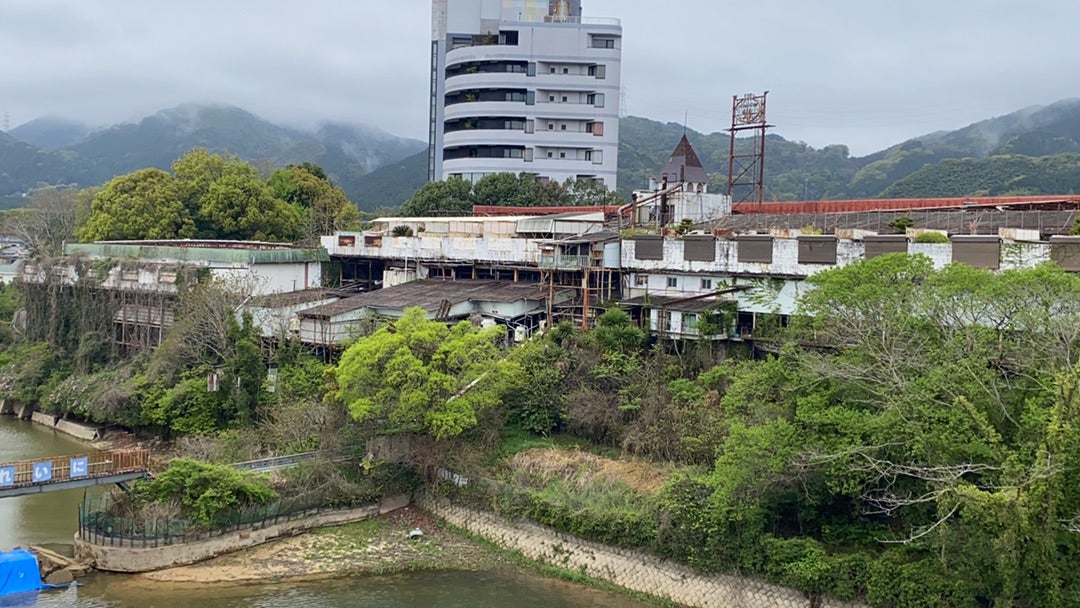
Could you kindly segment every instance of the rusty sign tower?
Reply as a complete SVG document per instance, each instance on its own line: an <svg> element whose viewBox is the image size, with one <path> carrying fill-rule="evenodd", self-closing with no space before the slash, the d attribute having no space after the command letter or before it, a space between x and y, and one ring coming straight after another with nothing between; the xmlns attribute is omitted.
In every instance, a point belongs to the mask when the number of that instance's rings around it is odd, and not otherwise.
<svg viewBox="0 0 1080 608"><path fill-rule="evenodd" d="M739 96L733 96L732 123L730 130L730 147L727 194L731 197L733 204L750 201L759 206L763 201L765 143L766 129L772 125L767 124L766 115L766 99L768 91L759 96L749 93ZM740 146L741 150L736 150L736 137L744 131L751 132L749 149Z"/></svg>

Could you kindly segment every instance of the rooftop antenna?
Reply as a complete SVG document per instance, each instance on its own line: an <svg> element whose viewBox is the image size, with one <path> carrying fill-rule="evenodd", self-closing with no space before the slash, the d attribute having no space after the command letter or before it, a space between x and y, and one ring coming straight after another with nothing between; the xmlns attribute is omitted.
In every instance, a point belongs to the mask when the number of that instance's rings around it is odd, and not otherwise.
<svg viewBox="0 0 1080 608"><path fill-rule="evenodd" d="M685 136L687 131L688 113L688 109L684 109L684 116L683 131L682 135Z"/></svg>

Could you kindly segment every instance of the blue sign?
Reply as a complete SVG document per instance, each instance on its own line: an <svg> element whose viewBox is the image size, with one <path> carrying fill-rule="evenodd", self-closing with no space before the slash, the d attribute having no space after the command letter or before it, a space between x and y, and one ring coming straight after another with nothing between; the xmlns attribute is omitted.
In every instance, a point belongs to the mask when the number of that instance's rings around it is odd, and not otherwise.
<svg viewBox="0 0 1080 608"><path fill-rule="evenodd" d="M0 487L9 486L14 485L15 475L15 467L11 466L0 467Z"/></svg>
<svg viewBox="0 0 1080 608"><path fill-rule="evenodd" d="M86 476L88 473L88 457L70 458L70 477L73 478Z"/></svg>
<svg viewBox="0 0 1080 608"><path fill-rule="evenodd" d="M52 479L52 462L40 462L38 463L34 463L33 468L32 481L36 483L48 481Z"/></svg>

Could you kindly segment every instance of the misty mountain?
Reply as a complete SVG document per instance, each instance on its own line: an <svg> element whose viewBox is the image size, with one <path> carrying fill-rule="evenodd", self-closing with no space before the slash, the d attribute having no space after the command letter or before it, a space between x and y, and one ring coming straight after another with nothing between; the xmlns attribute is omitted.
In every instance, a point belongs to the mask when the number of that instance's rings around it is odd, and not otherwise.
<svg viewBox="0 0 1080 608"><path fill-rule="evenodd" d="M90 127L81 123L57 117L43 117L25 123L10 130L9 135L44 151L53 151L77 143L85 138L91 131Z"/></svg>
<svg viewBox="0 0 1080 608"><path fill-rule="evenodd" d="M267 170L290 163L315 162L363 209L399 206L426 181L425 142L397 137L374 128L330 122L311 132L276 125L231 106L181 105L134 122L78 135L81 125L54 119L37 120L0 135L0 198L17 205L19 194L41 184L75 183L85 186L101 184L114 176L147 167L168 168L174 160L195 146L235 154ZM1080 99L1069 99L984 120L954 131L925 134L863 157L852 157L845 145L833 145L820 149L770 133L766 140L765 195L768 200L818 200L896 196L915 197L1063 193L1080 189L1080 172L1065 154L1080 153ZM639 117L625 117L620 124L619 190L626 198L633 189L643 189L662 166L685 131L711 177L711 190L725 192L730 141L726 133L701 134L675 123L663 123ZM739 153L748 153L751 141L740 139L736 143Z"/></svg>
<svg viewBox="0 0 1080 608"><path fill-rule="evenodd" d="M834 145L819 149L772 134L766 137L765 194L767 200L817 200L850 198L971 196L984 195L1057 194L1080 190L1080 176L1064 154L1080 152L1080 99L1071 99L1044 106L1026 108L1007 115L984 120L957 130L920 136L864 157L851 157L846 146ZM682 125L629 117L620 122L619 190L644 187L648 176L658 171L683 132ZM687 130L688 137L711 176L711 190L725 192L730 139L727 133L702 134ZM740 154L750 153L751 141L743 139L735 143Z"/></svg>
<svg viewBox="0 0 1080 608"><path fill-rule="evenodd" d="M234 154L268 170L291 163L312 162L322 166L329 176L354 200L364 199L356 180L374 169L401 159L426 148L425 142L397 137L374 128L338 123L326 123L313 133L274 124L239 108L229 106L186 104L158 112L135 123L123 124L88 133L78 140L51 151L43 146L23 145L13 166L24 167L7 182L0 181L0 196L21 192L41 184L75 183L84 186L101 184L116 176L151 166L168 170L174 160L193 148L200 147L219 153ZM49 139L37 136L49 132L48 121L35 126L34 121L18 128L40 144L47 144ZM58 126L54 131L59 134L66 132ZM0 173L9 165L2 163Z"/></svg>

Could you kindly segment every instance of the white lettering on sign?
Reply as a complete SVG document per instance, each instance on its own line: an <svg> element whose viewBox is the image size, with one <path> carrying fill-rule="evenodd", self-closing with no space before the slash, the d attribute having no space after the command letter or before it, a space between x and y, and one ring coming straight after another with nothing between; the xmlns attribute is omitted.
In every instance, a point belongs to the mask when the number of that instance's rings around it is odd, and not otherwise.
<svg viewBox="0 0 1080 608"><path fill-rule="evenodd" d="M52 462L42 462L33 464L33 471L32 480L34 483L48 481L52 478Z"/></svg>
<svg viewBox="0 0 1080 608"><path fill-rule="evenodd" d="M81 457L79 458L74 458L70 459L70 476L71 478L87 476L88 472L88 457Z"/></svg>
<svg viewBox="0 0 1080 608"><path fill-rule="evenodd" d="M0 486L9 486L14 484L15 471L15 467L0 467Z"/></svg>

